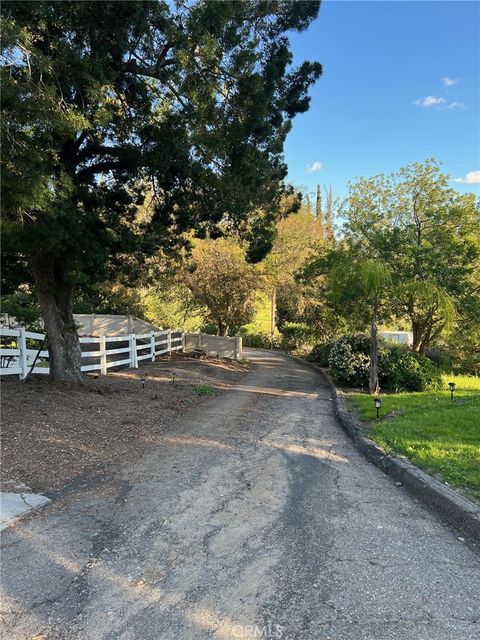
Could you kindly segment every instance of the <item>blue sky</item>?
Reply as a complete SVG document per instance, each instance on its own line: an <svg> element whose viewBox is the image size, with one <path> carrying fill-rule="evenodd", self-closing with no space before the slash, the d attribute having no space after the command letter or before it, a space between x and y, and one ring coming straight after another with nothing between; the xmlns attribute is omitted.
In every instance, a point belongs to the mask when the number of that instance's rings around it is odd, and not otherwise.
<svg viewBox="0 0 480 640"><path fill-rule="evenodd" d="M289 181L313 191L316 184L331 185L336 195L345 196L347 182L355 177L394 172L404 165L431 157L443 162L443 170L453 178L451 184L461 192L480 192L480 184L462 184L453 180L480 170L480 50L479 46L480 4L476 2L354 1L324 0L319 17L306 32L291 37L296 65L306 59L321 61L324 70L323 75L311 92L312 97L310 111L296 117L285 147L285 155L289 170Z"/></svg>

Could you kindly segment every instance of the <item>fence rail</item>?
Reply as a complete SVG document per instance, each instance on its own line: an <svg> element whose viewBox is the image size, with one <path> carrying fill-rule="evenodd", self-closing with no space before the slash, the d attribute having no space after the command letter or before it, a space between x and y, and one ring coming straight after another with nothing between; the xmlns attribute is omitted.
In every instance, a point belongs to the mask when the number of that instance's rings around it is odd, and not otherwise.
<svg viewBox="0 0 480 640"><path fill-rule="evenodd" d="M185 349L185 333L180 330L164 330L140 335L132 334L115 336L79 337L82 353L82 360L86 362L81 367L82 372L98 371L105 375L108 369L122 366L138 368L139 362L147 360L153 363L158 356ZM48 350L39 350L45 338L44 334L26 331L23 327L13 329L7 328L0 328L0 338L3 338L0 353L0 375L18 375L21 379L25 378L37 356L37 363L32 372L38 374L49 374L48 357ZM14 347L10 344L2 344L7 342L15 343Z"/></svg>

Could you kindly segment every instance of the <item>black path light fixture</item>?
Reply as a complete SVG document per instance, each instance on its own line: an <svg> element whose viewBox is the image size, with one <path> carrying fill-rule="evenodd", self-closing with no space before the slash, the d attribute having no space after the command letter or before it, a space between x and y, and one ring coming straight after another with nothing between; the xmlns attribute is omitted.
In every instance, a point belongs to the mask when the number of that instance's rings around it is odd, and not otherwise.
<svg viewBox="0 0 480 640"><path fill-rule="evenodd" d="M376 411L376 418L379 419L379 412L381 407L382 401L380 397L375 397L374 399L374 403Z"/></svg>
<svg viewBox="0 0 480 640"><path fill-rule="evenodd" d="M145 378L143 375L141 378L141 382L142 390L146 389L145 388Z"/></svg>
<svg viewBox="0 0 480 640"><path fill-rule="evenodd" d="M453 402L454 392L456 388L456 384L453 382L449 382L448 385L450 391L451 399Z"/></svg>

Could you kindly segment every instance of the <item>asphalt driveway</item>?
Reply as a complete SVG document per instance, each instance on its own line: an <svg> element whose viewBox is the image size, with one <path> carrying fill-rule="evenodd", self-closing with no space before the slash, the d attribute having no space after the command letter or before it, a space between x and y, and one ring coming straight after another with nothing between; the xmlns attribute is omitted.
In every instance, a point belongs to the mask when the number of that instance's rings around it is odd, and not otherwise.
<svg viewBox="0 0 480 640"><path fill-rule="evenodd" d="M252 351L245 354L257 365L232 389L171 425L141 461L66 497L61 495L41 512L2 534L3 637L96 640L179 640L275 638L307 640L468 640L480 633L480 562L477 554L434 515L358 454L334 420L330 392L316 373L280 353Z"/></svg>

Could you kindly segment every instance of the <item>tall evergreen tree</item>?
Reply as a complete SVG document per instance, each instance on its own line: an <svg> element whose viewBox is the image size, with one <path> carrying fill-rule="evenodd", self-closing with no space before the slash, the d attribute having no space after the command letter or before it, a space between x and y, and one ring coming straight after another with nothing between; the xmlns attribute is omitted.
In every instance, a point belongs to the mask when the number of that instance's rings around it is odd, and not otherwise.
<svg viewBox="0 0 480 640"><path fill-rule="evenodd" d="M326 202L325 230L326 239L330 240L334 240L334 223L333 200L333 195L331 185L327 191Z"/></svg>
<svg viewBox="0 0 480 640"><path fill-rule="evenodd" d="M322 204L322 196L321 187L318 183L316 194L316 214L317 224L319 231L319 237L322 242L325 240L325 226L323 217Z"/></svg>
<svg viewBox="0 0 480 640"><path fill-rule="evenodd" d="M253 244L271 231L280 198L288 191L283 182L287 170L283 160L283 145L294 115L309 108L308 87L321 75L321 65L307 62L294 69L287 32L304 30L318 14L319 2L262 1L103 1L10 1L2 4L2 196L4 212L4 249L13 273L31 273L46 326L52 378L81 381L79 342L71 310L76 286L104 280L123 269L135 276L148 256L157 252L176 253L184 246L185 231L194 230L198 235L217 234L228 224ZM154 194L150 214L139 221L138 212L148 192ZM262 208L266 212L258 226L250 224L252 213Z"/></svg>

